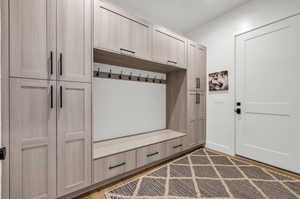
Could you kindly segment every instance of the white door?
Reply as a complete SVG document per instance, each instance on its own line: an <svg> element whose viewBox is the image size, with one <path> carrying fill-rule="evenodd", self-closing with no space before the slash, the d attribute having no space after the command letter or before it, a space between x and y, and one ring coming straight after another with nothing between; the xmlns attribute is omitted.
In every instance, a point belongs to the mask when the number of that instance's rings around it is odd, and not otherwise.
<svg viewBox="0 0 300 199"><path fill-rule="evenodd" d="M299 142L300 138L299 128L300 118L300 90L299 86L300 68L300 16L296 16L255 30L241 35L236 38L236 46L237 94L236 98L237 102L241 102L241 114L237 116L236 154L246 157L281 168L295 172L300 174L300 158L299 154L300 148Z"/></svg>

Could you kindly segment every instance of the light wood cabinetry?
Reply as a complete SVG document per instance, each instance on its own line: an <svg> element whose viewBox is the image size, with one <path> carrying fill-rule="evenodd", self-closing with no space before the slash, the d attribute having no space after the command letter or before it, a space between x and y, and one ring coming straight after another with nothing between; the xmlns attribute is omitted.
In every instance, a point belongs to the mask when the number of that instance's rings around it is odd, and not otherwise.
<svg viewBox="0 0 300 199"><path fill-rule="evenodd" d="M57 43L58 75L58 79L61 80L68 81L91 82L92 62L92 0L58 0L57 3Z"/></svg>
<svg viewBox="0 0 300 199"><path fill-rule="evenodd" d="M179 67L182 68L186 68L186 49L187 41L185 38L175 34L164 28L158 26L154 26L153 31L153 50L152 48L153 55L153 60L164 64L174 65Z"/></svg>
<svg viewBox="0 0 300 199"><path fill-rule="evenodd" d="M94 173L93 174L94 178L93 181L94 183L101 182L112 177L114 177L124 173L132 170L136 168L136 150L131 150L133 151L130 151L102 158L94 160L94 164L93 169Z"/></svg>
<svg viewBox="0 0 300 199"><path fill-rule="evenodd" d="M186 147L189 148L201 144L205 144L206 132L206 48L194 42L189 41L188 46L188 89L187 93L188 103L188 114L187 119L188 127L188 131L187 135L185 139Z"/></svg>
<svg viewBox="0 0 300 199"><path fill-rule="evenodd" d="M185 147L183 142L183 138L179 138L171 140L166 143L166 152L167 156L171 156L172 155L177 154L183 151Z"/></svg>
<svg viewBox="0 0 300 199"><path fill-rule="evenodd" d="M188 90L191 91L198 91L205 92L206 90L206 48L194 42L190 41L188 43Z"/></svg>
<svg viewBox="0 0 300 199"><path fill-rule="evenodd" d="M55 64L56 56L56 0L30 0L26 1L22 0L11 0L10 3L10 76L15 77L19 77L43 79L56 79L56 62Z"/></svg>
<svg viewBox="0 0 300 199"><path fill-rule="evenodd" d="M98 0L95 0L94 19L94 47L126 55L149 60L151 59L151 25L146 21L128 14L127 12L108 3L105 3Z"/></svg>
<svg viewBox="0 0 300 199"><path fill-rule="evenodd" d="M10 177L11 181L10 194L10 199L32 199L36 198L47 199L52 199L56 198L56 99L56 82L43 80L32 80L15 78L10 81L11 86L10 97L11 101L10 106L10 120L11 128L10 132L11 144L11 157Z"/></svg>
<svg viewBox="0 0 300 199"><path fill-rule="evenodd" d="M137 167L141 167L145 165L162 159L166 157L166 143L159 143L157 144L156 144L137 149Z"/></svg>
<svg viewBox="0 0 300 199"><path fill-rule="evenodd" d="M31 0L26 1L20 0L11 0L10 5L10 58L11 66L10 77L17 77L41 79L46 79L72 81L91 82L92 48L91 32L92 22L92 4L91 0L63 0L59 1L51 0L39 0L41 1Z"/></svg>
<svg viewBox="0 0 300 199"><path fill-rule="evenodd" d="M58 92L57 96L58 102L57 115L58 119L57 128L57 137L58 135L57 150L57 161L58 191L58 195L60 196L83 188L91 184L91 163L92 161L91 154L91 87L89 83L61 82L58 85Z"/></svg>

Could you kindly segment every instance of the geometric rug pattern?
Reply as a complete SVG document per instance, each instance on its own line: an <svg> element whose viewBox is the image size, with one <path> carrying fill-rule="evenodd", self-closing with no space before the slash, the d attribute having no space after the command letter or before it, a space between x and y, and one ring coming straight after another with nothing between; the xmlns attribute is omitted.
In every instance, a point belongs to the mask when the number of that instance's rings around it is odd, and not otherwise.
<svg viewBox="0 0 300 199"><path fill-rule="evenodd" d="M224 199L228 198L251 199L300 199L300 180L274 172L270 170L238 160L233 159L210 151L205 149L200 149L190 154L186 155L167 164L133 181L120 186L105 194L106 199L187 199L210 198L215 198Z"/></svg>

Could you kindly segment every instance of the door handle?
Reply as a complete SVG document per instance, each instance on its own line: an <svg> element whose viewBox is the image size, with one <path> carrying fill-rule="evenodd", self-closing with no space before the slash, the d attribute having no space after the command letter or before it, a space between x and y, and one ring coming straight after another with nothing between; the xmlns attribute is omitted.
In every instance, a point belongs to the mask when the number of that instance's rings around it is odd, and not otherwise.
<svg viewBox="0 0 300 199"><path fill-rule="evenodd" d="M175 61L171 61L170 60L166 61L169 63L176 64L178 63Z"/></svg>
<svg viewBox="0 0 300 199"><path fill-rule="evenodd" d="M147 156L148 158L159 154L159 152L154 152L156 153L147 154Z"/></svg>
<svg viewBox="0 0 300 199"><path fill-rule="evenodd" d="M201 86L200 78L196 78L196 87L198 90Z"/></svg>
<svg viewBox="0 0 300 199"><path fill-rule="evenodd" d="M117 165L111 166L110 165L109 170L110 170L123 166L127 165L126 164L126 162L123 162Z"/></svg>
<svg viewBox="0 0 300 199"><path fill-rule="evenodd" d="M241 108L236 108L235 111L239 116L241 113Z"/></svg>
<svg viewBox="0 0 300 199"><path fill-rule="evenodd" d="M135 54L135 52L130 50L128 50L124 48L120 48L120 51L125 51L130 53Z"/></svg>
<svg viewBox="0 0 300 199"><path fill-rule="evenodd" d="M200 94L198 93L196 93L196 104L200 104Z"/></svg>
<svg viewBox="0 0 300 199"><path fill-rule="evenodd" d="M60 87L60 108L63 108L63 95L62 97L63 93L63 89L61 85Z"/></svg>
<svg viewBox="0 0 300 199"><path fill-rule="evenodd" d="M51 51L50 54L50 74L53 75L53 51Z"/></svg>
<svg viewBox="0 0 300 199"><path fill-rule="evenodd" d="M63 74L63 55L64 54L60 53L60 59L59 57L60 67L60 76L64 75Z"/></svg>
<svg viewBox="0 0 300 199"><path fill-rule="evenodd" d="M50 88L50 108L53 109L53 85L51 85Z"/></svg>

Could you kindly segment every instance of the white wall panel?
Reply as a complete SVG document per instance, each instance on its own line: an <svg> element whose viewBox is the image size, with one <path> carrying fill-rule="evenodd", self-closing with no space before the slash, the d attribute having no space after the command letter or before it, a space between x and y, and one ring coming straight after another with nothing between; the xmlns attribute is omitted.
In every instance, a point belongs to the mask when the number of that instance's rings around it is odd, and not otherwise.
<svg viewBox="0 0 300 199"><path fill-rule="evenodd" d="M162 84L141 82L124 80L98 78L94 78L93 83L93 89L94 105L93 109L94 113L94 141L98 141L108 139L142 133L166 128L166 85ZM165 74L158 74L117 67L112 67L113 73L123 71L123 74L129 74L131 71L133 75L140 74L144 77L149 75L150 78L156 76L165 78ZM101 71L105 67L105 71L109 70L108 65L102 66L101 65Z"/></svg>

